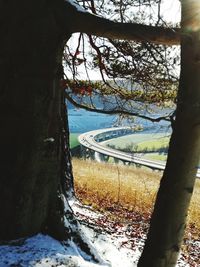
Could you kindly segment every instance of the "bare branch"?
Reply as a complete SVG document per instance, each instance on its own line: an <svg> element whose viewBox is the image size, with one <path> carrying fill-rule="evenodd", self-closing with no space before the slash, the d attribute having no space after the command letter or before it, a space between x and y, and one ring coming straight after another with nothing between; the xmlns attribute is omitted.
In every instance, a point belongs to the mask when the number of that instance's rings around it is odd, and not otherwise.
<svg viewBox="0 0 200 267"><path fill-rule="evenodd" d="M65 98L75 106L75 107L82 108L88 111L93 112L104 114L113 115L117 115L121 114L129 116L133 116L148 120L152 122L158 122L163 120L167 121L171 121L169 116L162 116L155 118L150 117L145 115L140 114L140 113L128 111L123 109L117 109L109 110L94 108L78 103L71 97L65 91Z"/></svg>

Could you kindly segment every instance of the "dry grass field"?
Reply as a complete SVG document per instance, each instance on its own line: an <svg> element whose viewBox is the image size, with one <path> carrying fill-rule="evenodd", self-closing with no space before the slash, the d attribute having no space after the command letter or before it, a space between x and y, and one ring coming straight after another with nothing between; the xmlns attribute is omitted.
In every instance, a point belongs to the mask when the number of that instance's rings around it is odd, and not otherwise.
<svg viewBox="0 0 200 267"><path fill-rule="evenodd" d="M83 204L89 205L98 210L103 211L113 211L120 208L121 210L138 212L146 216L150 216L161 176L161 172L157 172L141 168L135 168L132 166L114 165L106 163L99 163L92 161L86 161L77 159L73 159L73 167L75 183L75 189L77 197L81 200ZM189 211L188 220L189 229L193 229L193 234L200 236L200 211L199 207L200 199L200 180L197 179ZM123 211L122 213L121 219L125 218Z"/></svg>

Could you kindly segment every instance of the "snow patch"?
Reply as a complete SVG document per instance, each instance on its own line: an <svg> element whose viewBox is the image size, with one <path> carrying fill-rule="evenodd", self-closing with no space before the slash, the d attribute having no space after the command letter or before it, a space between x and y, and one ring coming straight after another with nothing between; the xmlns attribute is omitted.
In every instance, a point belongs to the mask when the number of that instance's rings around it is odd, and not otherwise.
<svg viewBox="0 0 200 267"><path fill-rule="evenodd" d="M76 1L72 0L64 0L74 6L77 10L77 11L87 13L89 12L86 10L77 3Z"/></svg>
<svg viewBox="0 0 200 267"><path fill-rule="evenodd" d="M79 5L77 1L73 0L64 0L76 8L77 11L79 12L91 14L88 10L84 9L83 7ZM92 13L92 15L98 17L102 17L96 14Z"/></svg>
<svg viewBox="0 0 200 267"><path fill-rule="evenodd" d="M101 265L95 264L90 260L84 259L80 254L76 246L73 242L70 242L66 245L64 245L58 241L46 235L39 234L25 240L24 244L20 245L13 246L0 246L0 267L20 266L21 267L49 267L53 266L62 267L66 266L73 267L97 267Z"/></svg>
<svg viewBox="0 0 200 267"><path fill-rule="evenodd" d="M94 231L86 226L82 226L82 229L81 229L96 249L103 260L107 262L108 266L116 267L120 267L124 266L129 267L136 267L137 265L138 260L141 253L138 249L134 251L130 249L124 248L121 245L124 239L124 237L115 237L114 235L98 234Z"/></svg>

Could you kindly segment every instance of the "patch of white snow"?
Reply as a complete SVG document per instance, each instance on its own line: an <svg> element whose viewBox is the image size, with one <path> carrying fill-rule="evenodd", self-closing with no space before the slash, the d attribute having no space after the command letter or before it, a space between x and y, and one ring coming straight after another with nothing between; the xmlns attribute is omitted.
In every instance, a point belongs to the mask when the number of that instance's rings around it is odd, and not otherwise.
<svg viewBox="0 0 200 267"><path fill-rule="evenodd" d="M0 246L0 267L9 267L13 266L28 267L50 267L54 266L61 267L96 267L102 266L84 258L80 255L79 251L76 246L72 241L68 245L64 245L58 241L46 235L39 234L25 240L24 244L16 245L8 245Z"/></svg>
<svg viewBox="0 0 200 267"><path fill-rule="evenodd" d="M76 1L72 0L64 0L74 6L77 10L77 11L81 12L88 13L88 11L79 5Z"/></svg>

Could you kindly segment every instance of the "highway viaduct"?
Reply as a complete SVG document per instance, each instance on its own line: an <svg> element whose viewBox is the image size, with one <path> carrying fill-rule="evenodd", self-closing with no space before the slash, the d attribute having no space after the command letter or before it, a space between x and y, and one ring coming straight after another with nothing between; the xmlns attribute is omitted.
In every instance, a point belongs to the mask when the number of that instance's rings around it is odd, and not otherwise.
<svg viewBox="0 0 200 267"><path fill-rule="evenodd" d="M102 142L114 138L134 133L134 129L130 127L118 127L114 128L111 128L96 130L88 132L81 134L78 138L80 145L81 143L81 148L82 154L84 158L88 158L96 160L99 162L108 161L111 156L115 162L121 161L125 164L134 164L138 166L144 166L150 168L154 170L159 170L164 171L166 163L165 162L149 160L143 158L137 154L133 154L124 152L111 148L102 145ZM197 177L200 178L200 168L198 168Z"/></svg>

